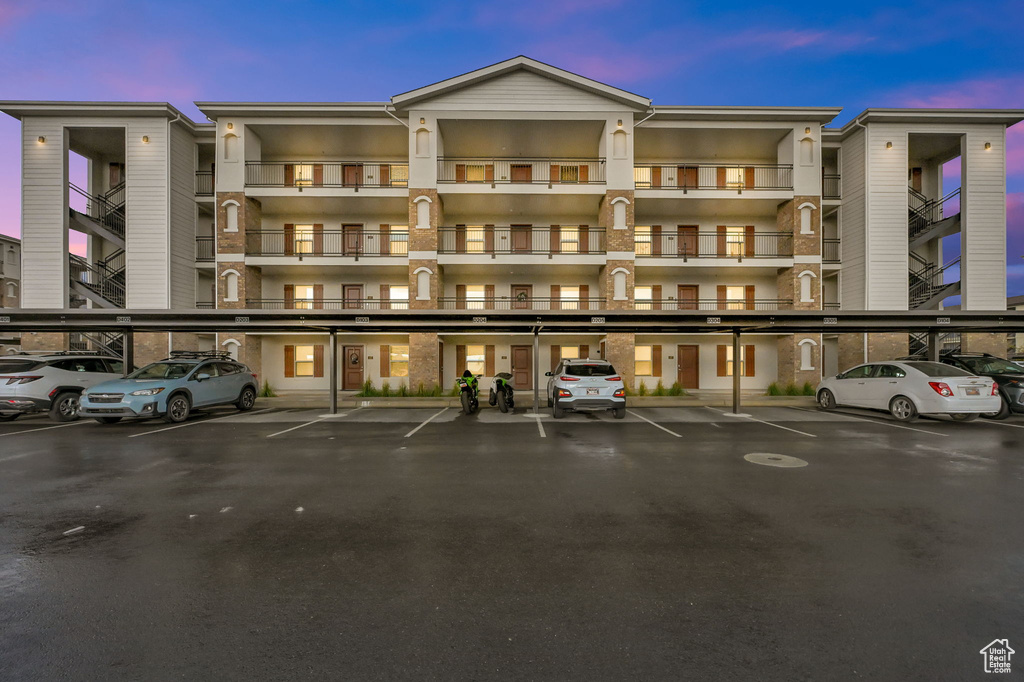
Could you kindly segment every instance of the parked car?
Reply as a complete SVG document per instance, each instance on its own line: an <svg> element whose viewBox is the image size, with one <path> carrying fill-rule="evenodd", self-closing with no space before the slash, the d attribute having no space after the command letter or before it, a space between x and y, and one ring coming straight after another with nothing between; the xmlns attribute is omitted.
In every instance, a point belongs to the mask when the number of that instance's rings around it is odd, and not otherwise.
<svg viewBox="0 0 1024 682"><path fill-rule="evenodd" d="M975 374L992 378L997 384L1002 402L999 411L992 415L982 415L997 419L1005 419L1012 413L1024 413L1024 368L1019 364L990 354L978 353L947 353L940 356L941 361Z"/></svg>
<svg viewBox="0 0 1024 682"><path fill-rule="evenodd" d="M944 363L924 361L891 361L864 364L822 381L817 388L816 395L819 408L826 410L841 406L886 410L899 421L912 421L920 415L946 414L957 420L966 421L999 411L1001 399L995 381Z"/></svg>
<svg viewBox="0 0 1024 682"><path fill-rule="evenodd" d="M566 411L588 411L611 410L616 419L624 418L626 409L625 388L621 378L609 362L602 360L580 359L563 359L557 366L555 371L545 373L549 378L547 388L548 407L551 407L555 418L562 418Z"/></svg>
<svg viewBox="0 0 1024 682"><path fill-rule="evenodd" d="M185 421L194 408L228 404L233 404L241 411L251 410L255 403L257 392L257 377L245 365L235 361L227 353L176 351L169 358L145 366L120 380L106 382L92 387L82 395L78 414L108 424L119 422L124 417L162 418L166 421L173 423Z"/></svg>
<svg viewBox="0 0 1024 682"><path fill-rule="evenodd" d="M24 414L47 411L51 419L63 422L77 420L80 396L82 392L90 387L123 375L123 363L119 358L92 353L57 352L48 354L37 354L21 353L0 357L0 421L11 421Z"/></svg>

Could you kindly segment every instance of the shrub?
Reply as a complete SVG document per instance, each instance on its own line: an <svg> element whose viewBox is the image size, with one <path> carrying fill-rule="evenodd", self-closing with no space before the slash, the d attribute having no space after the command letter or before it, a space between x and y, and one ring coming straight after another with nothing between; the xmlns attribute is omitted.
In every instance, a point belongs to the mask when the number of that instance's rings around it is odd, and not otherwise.
<svg viewBox="0 0 1024 682"><path fill-rule="evenodd" d="M675 396L686 395L686 391L682 386L680 382L676 381L668 390L668 395Z"/></svg>
<svg viewBox="0 0 1024 682"><path fill-rule="evenodd" d="M784 390L786 396L795 396L800 395L800 390L795 383L791 382L786 385Z"/></svg>
<svg viewBox="0 0 1024 682"><path fill-rule="evenodd" d="M380 392L374 388L371 380L366 380L362 386L361 390L357 393L357 397L376 397L380 395Z"/></svg>
<svg viewBox="0 0 1024 682"><path fill-rule="evenodd" d="M453 386L449 393L449 397L459 397L461 391L457 382Z"/></svg>
<svg viewBox="0 0 1024 682"><path fill-rule="evenodd" d="M276 397L277 395L272 388L267 379L265 379L260 391L258 394L258 397L265 398L269 398Z"/></svg>
<svg viewBox="0 0 1024 682"><path fill-rule="evenodd" d="M769 396L779 396L783 395L783 391L779 386L777 382L771 382L767 388L766 394Z"/></svg>
<svg viewBox="0 0 1024 682"><path fill-rule="evenodd" d="M802 395L807 396L815 396L815 387L809 382L804 382L802 389Z"/></svg>
<svg viewBox="0 0 1024 682"><path fill-rule="evenodd" d="M648 395L648 390L646 384L641 381L637 391L637 395L644 396Z"/></svg>
<svg viewBox="0 0 1024 682"><path fill-rule="evenodd" d="M405 397L409 396L409 391L406 385L404 383L399 385L396 395L398 397Z"/></svg>
<svg viewBox="0 0 1024 682"><path fill-rule="evenodd" d="M652 395L657 396L663 396L668 395L667 391L665 388L661 379L659 380L652 394Z"/></svg>
<svg viewBox="0 0 1024 682"><path fill-rule="evenodd" d="M381 387L380 392L381 397L390 397L393 395L391 387L388 381L383 382Z"/></svg>

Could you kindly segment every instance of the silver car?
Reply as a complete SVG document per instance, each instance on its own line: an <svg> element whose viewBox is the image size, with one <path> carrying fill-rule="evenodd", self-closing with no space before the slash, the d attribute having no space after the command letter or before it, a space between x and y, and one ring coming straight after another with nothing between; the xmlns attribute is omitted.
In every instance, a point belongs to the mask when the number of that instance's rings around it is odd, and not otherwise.
<svg viewBox="0 0 1024 682"><path fill-rule="evenodd" d="M626 403L624 383L611 364L603 360L579 359L562 359L553 372L545 373L549 377L547 389L548 406L551 407L555 418L562 418L566 411L588 411L611 410L615 418L620 419L625 417Z"/></svg>

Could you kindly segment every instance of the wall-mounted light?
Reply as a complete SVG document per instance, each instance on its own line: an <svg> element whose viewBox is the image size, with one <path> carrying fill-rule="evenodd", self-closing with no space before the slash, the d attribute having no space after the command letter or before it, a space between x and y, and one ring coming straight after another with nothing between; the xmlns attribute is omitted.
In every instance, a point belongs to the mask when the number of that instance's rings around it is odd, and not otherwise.
<svg viewBox="0 0 1024 682"><path fill-rule="evenodd" d="M46 139L45 136L39 136L37 139L38 143L43 144L41 143L45 143Z"/></svg>
<svg viewBox="0 0 1024 682"><path fill-rule="evenodd" d="M617 126L618 128L622 128L623 126L623 122L620 118L617 122Z"/></svg>
<svg viewBox="0 0 1024 682"><path fill-rule="evenodd" d="M146 144L150 143L149 142L149 136L144 136L146 135L142 136L142 142Z"/></svg>
<svg viewBox="0 0 1024 682"><path fill-rule="evenodd" d="M425 124L425 118L423 117L422 116L419 120L419 122L421 125Z"/></svg>
<svg viewBox="0 0 1024 682"><path fill-rule="evenodd" d="M811 132L811 128L809 127L805 127L805 134L810 134Z"/></svg>
<svg viewBox="0 0 1024 682"><path fill-rule="evenodd" d="M226 126L228 130L233 130L234 126L233 123L229 122L228 122Z"/></svg>
<svg viewBox="0 0 1024 682"><path fill-rule="evenodd" d="M992 147L992 145L990 142L986 142L984 146L984 148L986 151L990 151Z"/></svg>
<svg viewBox="0 0 1024 682"><path fill-rule="evenodd" d="M887 141L886 144L886 149L890 149L893 147L893 143L891 141Z"/></svg>

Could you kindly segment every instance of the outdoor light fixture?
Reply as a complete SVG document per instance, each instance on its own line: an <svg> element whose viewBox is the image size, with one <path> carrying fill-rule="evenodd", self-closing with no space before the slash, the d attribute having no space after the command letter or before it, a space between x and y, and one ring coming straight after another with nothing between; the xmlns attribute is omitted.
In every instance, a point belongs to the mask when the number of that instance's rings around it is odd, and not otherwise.
<svg viewBox="0 0 1024 682"><path fill-rule="evenodd" d="M425 118L423 117L422 116L419 120L419 122L421 125L425 124Z"/></svg>
<svg viewBox="0 0 1024 682"><path fill-rule="evenodd" d="M811 128L809 127L805 127L805 134L810 134L811 130Z"/></svg>
<svg viewBox="0 0 1024 682"><path fill-rule="evenodd" d="M890 149L893 147L893 143L891 141L887 141L886 144L886 149Z"/></svg>
<svg viewBox="0 0 1024 682"><path fill-rule="evenodd" d="M617 126L618 128L622 128L623 124L623 122L620 118L617 122Z"/></svg>
<svg viewBox="0 0 1024 682"><path fill-rule="evenodd" d="M228 122L226 127L227 127L228 130L233 130L233 123L229 122Z"/></svg>
<svg viewBox="0 0 1024 682"><path fill-rule="evenodd" d="M146 144L150 143L149 142L149 137L145 135L143 136L142 137L142 142Z"/></svg>
<svg viewBox="0 0 1024 682"><path fill-rule="evenodd" d="M986 142L984 146L984 148L986 151L990 151L992 147L992 146L990 142Z"/></svg>
<svg viewBox="0 0 1024 682"><path fill-rule="evenodd" d="M37 139L39 144L45 143L45 136L39 136Z"/></svg>

